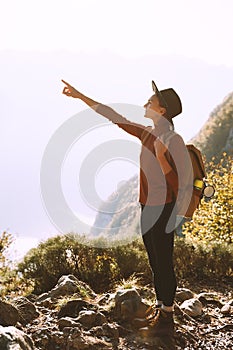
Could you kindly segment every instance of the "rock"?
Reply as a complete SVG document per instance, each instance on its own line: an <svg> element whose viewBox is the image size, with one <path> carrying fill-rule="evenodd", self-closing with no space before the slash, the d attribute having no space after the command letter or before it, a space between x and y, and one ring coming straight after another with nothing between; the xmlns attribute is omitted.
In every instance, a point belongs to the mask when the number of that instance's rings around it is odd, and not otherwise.
<svg viewBox="0 0 233 350"><path fill-rule="evenodd" d="M198 299L194 298L186 300L181 304L180 308L184 311L184 312L190 316L195 317L200 316L202 313L202 308L203 308L202 304Z"/></svg>
<svg viewBox="0 0 233 350"><path fill-rule="evenodd" d="M97 309L93 305L81 299L72 299L74 300L70 300L65 304L63 305L58 313L58 318L69 316L70 317L77 317L80 311L86 309L93 309L91 308Z"/></svg>
<svg viewBox="0 0 233 350"><path fill-rule="evenodd" d="M86 284L83 282L78 280L75 276L71 275L63 275L58 281L57 285L49 292L49 296L53 298L57 298L61 296L74 294L80 292L80 290L86 290L89 295L90 296L95 297L96 295L92 289Z"/></svg>
<svg viewBox="0 0 233 350"><path fill-rule="evenodd" d="M62 329L68 327L79 327L79 328L83 327L87 329L89 329L95 326L101 326L108 321L107 320L106 318L103 314L99 312L95 312L91 310L85 310L87 311L82 311L80 312L78 317L75 318L67 317L60 318L58 321L59 328Z"/></svg>
<svg viewBox="0 0 233 350"><path fill-rule="evenodd" d="M90 311L81 311L79 317L77 319L82 325L90 329L93 326L95 322L96 317L96 313L94 311L88 310Z"/></svg>
<svg viewBox="0 0 233 350"><path fill-rule="evenodd" d="M40 295L36 298L35 302L39 302L39 303L43 301L48 299L49 297L49 293L44 293Z"/></svg>
<svg viewBox="0 0 233 350"><path fill-rule="evenodd" d="M88 330L88 335L99 337L99 338L104 336L104 331L102 326L95 326Z"/></svg>
<svg viewBox="0 0 233 350"><path fill-rule="evenodd" d="M176 295L176 299L181 302L182 302L186 300L190 299L194 297L194 293L190 290L186 288L177 288Z"/></svg>
<svg viewBox="0 0 233 350"><path fill-rule="evenodd" d="M63 317L58 320L58 323L59 329L63 329L67 327L74 327L81 328L81 324L76 320L78 319L74 319L69 317Z"/></svg>
<svg viewBox="0 0 233 350"><path fill-rule="evenodd" d="M19 312L19 322L24 325L25 325L39 316L39 313L33 303L29 301L26 297L20 297L18 298L13 300L14 306L16 306Z"/></svg>
<svg viewBox="0 0 233 350"><path fill-rule="evenodd" d="M63 345L63 347L59 346L58 349L60 349L64 348L65 344L66 344L66 340L64 336L63 332L54 331L54 333L53 331L51 335L51 339L53 343L54 344L59 345Z"/></svg>
<svg viewBox="0 0 233 350"><path fill-rule="evenodd" d="M141 300L141 298L138 292L135 288L130 288L132 289L122 289L117 291L115 295L115 302L116 304L120 303L125 300L132 298L134 298L140 300Z"/></svg>
<svg viewBox="0 0 233 350"><path fill-rule="evenodd" d="M68 336L66 333L66 335L62 332L58 330L55 326L47 326L47 328L44 324L43 326L35 329L33 329L32 336L36 346L40 349L43 350L47 350L64 349L66 345L66 341ZM63 345L58 347L57 345Z"/></svg>
<svg viewBox="0 0 233 350"><path fill-rule="evenodd" d="M27 298L30 302L35 303L38 298L38 295L31 293L32 294L27 294Z"/></svg>
<svg viewBox="0 0 233 350"><path fill-rule="evenodd" d="M114 295L110 293L106 293L102 295L98 300L98 304L100 305L104 305L110 301L114 298Z"/></svg>
<svg viewBox="0 0 233 350"><path fill-rule="evenodd" d="M49 297L45 299L44 299L40 301L41 300L36 301L36 305L40 306L38 307L43 307L47 308L52 309L54 308L54 304L51 298Z"/></svg>
<svg viewBox="0 0 233 350"><path fill-rule="evenodd" d="M148 305L142 302L141 298L139 294L136 290L137 289L131 288L133 289L124 290L120 290L116 293L115 298L115 305L117 317L118 317L125 320L131 320L135 318L142 318L146 316L146 312L148 308Z"/></svg>
<svg viewBox="0 0 233 350"><path fill-rule="evenodd" d="M6 327L4 327L0 326L0 349L3 350L36 350L34 346L33 342L30 337L20 330L12 326Z"/></svg>
<svg viewBox="0 0 233 350"><path fill-rule="evenodd" d="M104 333L104 335L112 339L119 339L119 330L117 325L115 324L106 323L102 326Z"/></svg>
<svg viewBox="0 0 233 350"><path fill-rule="evenodd" d="M101 337L106 337L112 340L118 341L119 337L119 333L118 326L119 325L106 323L101 326L92 327L89 331L89 332L92 336Z"/></svg>
<svg viewBox="0 0 233 350"><path fill-rule="evenodd" d="M141 318L145 317L147 309L148 309L148 305L147 305L140 300L138 300L133 298L131 299L125 300L121 302L121 315L122 319L129 320L136 318Z"/></svg>
<svg viewBox="0 0 233 350"><path fill-rule="evenodd" d="M6 302L2 301L0 301L0 325L5 326L14 326L18 322L20 317L19 314L19 313L16 307Z"/></svg>
<svg viewBox="0 0 233 350"><path fill-rule="evenodd" d="M95 312L91 310L87 310L89 311L81 311L76 319L79 322L85 327L89 329L94 326L98 326L102 325L107 322L107 320L105 316L101 313L99 312Z"/></svg>
<svg viewBox="0 0 233 350"><path fill-rule="evenodd" d="M80 290L85 287L74 276L68 275L59 280L53 290L38 296L33 295L26 297L19 297L12 300L12 304L0 302L3 311L0 315L0 319L13 314L17 317L12 322L16 323L16 327L0 327L0 350L69 350L93 349L97 350L118 349L148 349L161 348L169 350L175 349L169 337L158 337L146 338L137 330L148 326L148 317L150 311L153 316L154 309L145 303L139 294L140 290L135 288L127 289L122 289L115 293L107 293L101 296L83 300L79 294ZM225 305L219 309L210 305L203 315L201 299L206 303L220 303L219 293L201 293L196 297L189 298L195 294L188 289L183 288L177 290L177 299L183 301L180 308L176 302L175 313L178 319L182 319L182 327L179 335L176 331L175 342L183 348L193 348L189 337L194 334L193 341L196 337L198 348L207 349L209 344L206 340L215 331L219 333L219 337L213 336L214 341L221 339L221 343L214 343L216 349L223 348L224 336L232 330L231 324L227 324L229 317L233 311L232 300L221 298ZM193 317L201 315L200 333L188 317L183 317L182 311ZM220 320L220 327L224 324L224 330L215 329L217 316ZM207 337L199 337L202 331L207 332ZM71 291L75 291L75 295L66 297ZM226 315L224 323L220 319ZM152 299L146 293L148 300ZM61 295L61 300L56 299ZM59 308L60 302L64 303ZM177 322L177 327L179 333L179 326Z"/></svg>
<svg viewBox="0 0 233 350"><path fill-rule="evenodd" d="M197 297L200 302L204 305L211 304L213 304L219 307L222 307L223 305L219 300L219 296L217 294L211 293L203 292L199 294L198 293Z"/></svg>
<svg viewBox="0 0 233 350"><path fill-rule="evenodd" d="M220 312L225 315L231 314L231 313L233 309L233 308L230 304L226 304L221 308Z"/></svg>
<svg viewBox="0 0 233 350"><path fill-rule="evenodd" d="M85 335L81 333L78 329L74 328L71 332L67 340L67 348L76 350L89 349L96 349L103 350L112 349L112 344L108 343L105 341L92 336Z"/></svg>

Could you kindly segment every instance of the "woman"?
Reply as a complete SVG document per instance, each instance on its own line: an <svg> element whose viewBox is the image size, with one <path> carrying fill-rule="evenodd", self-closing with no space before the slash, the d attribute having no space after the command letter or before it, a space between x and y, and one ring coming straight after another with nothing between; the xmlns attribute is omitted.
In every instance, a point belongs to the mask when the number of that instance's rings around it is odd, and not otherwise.
<svg viewBox="0 0 233 350"><path fill-rule="evenodd" d="M144 244L147 251L150 265L153 273L156 298L156 311L155 316L147 328L141 330L149 335L159 336L164 335L173 335L174 332L173 307L177 284L173 264L174 231L177 206L177 197L182 198L182 191L184 191L185 176L186 172L185 167L187 156L186 147L181 136L174 132L173 122L172 119L182 112L182 105L179 97L175 91L171 88L159 91L154 82L152 84L154 93L144 106L145 110L145 117L151 119L154 124L153 128L129 121L109 107L99 103L84 95L62 79L65 86L62 93L68 96L79 99L97 112L111 121L130 134L135 136L141 140L142 146L140 157L140 187L139 200L142 209L141 214L141 227Z"/></svg>

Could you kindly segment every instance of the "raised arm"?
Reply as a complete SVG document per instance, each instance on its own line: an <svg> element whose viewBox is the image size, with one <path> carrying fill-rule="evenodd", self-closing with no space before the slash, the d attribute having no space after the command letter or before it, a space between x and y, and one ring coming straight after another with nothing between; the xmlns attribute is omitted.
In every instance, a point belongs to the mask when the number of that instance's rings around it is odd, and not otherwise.
<svg viewBox="0 0 233 350"><path fill-rule="evenodd" d="M80 99L81 100L87 105L97 112L99 114L105 117L111 121L116 124L121 128L132 135L137 137L141 139L142 134L145 129L145 126L137 123L134 123L128 120L119 114L109 106L102 104L86 96L77 90L72 86L65 81L63 79L62 81L65 85L63 92L66 96Z"/></svg>

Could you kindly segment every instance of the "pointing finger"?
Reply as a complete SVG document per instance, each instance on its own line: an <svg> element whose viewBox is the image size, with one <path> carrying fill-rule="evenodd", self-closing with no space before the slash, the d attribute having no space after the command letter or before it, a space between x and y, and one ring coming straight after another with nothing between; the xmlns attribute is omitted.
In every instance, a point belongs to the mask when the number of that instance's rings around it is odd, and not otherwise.
<svg viewBox="0 0 233 350"><path fill-rule="evenodd" d="M60 80L66 85L70 87L71 87L71 85L62 79Z"/></svg>

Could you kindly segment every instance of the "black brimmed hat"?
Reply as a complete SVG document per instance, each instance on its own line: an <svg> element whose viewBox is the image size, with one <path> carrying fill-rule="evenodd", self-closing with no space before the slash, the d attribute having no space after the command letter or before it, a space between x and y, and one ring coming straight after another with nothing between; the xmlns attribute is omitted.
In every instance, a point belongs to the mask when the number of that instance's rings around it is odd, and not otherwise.
<svg viewBox="0 0 233 350"><path fill-rule="evenodd" d="M166 109L166 113L169 118L172 118L178 115L182 112L182 106L181 101L178 95L175 91L174 89L170 88L159 91L154 81L152 81L152 88L154 92L158 97L160 101L160 102Z"/></svg>

